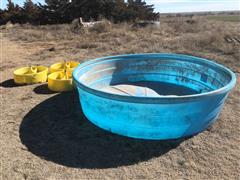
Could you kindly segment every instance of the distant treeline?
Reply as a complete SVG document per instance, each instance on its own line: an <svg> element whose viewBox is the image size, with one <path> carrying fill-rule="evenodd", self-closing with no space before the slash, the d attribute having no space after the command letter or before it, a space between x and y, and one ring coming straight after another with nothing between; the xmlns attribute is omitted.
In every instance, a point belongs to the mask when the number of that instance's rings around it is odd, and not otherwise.
<svg viewBox="0 0 240 180"><path fill-rule="evenodd" d="M147 5L144 0L126 0L128 1L120 0L45 0L45 4L36 4L29 0L25 0L23 7L21 7L10 0L8 0L7 8L4 10L0 9L0 24L4 24L11 20L12 23L16 23L47 24L53 24L70 23L74 18L82 17L86 20L97 20L103 18L110 20L114 22L132 21L141 20L155 20L159 18L159 13L155 13L154 10L153 5Z"/></svg>

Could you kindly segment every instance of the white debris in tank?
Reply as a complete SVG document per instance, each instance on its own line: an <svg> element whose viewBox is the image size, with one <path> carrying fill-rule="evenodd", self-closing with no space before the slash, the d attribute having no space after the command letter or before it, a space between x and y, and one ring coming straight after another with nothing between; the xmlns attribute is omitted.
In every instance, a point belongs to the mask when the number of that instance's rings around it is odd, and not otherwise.
<svg viewBox="0 0 240 180"><path fill-rule="evenodd" d="M128 96L145 97L158 97L165 96L159 94L153 90L149 88L140 86L132 85L121 84L121 85L108 86L101 89L101 91L113 94L123 95ZM167 95L171 97L177 96L175 95Z"/></svg>

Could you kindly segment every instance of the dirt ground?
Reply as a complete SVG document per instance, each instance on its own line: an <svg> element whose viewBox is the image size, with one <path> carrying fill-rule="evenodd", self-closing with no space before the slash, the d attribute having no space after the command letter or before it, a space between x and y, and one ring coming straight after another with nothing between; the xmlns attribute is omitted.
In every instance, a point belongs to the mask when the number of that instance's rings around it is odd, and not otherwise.
<svg viewBox="0 0 240 180"><path fill-rule="evenodd" d="M167 141L151 141L132 139L108 133L96 127L86 120L81 110L76 92L62 94L50 92L45 84L22 86L15 86L12 79L13 70L24 65L37 64L48 65L61 59L68 58L80 60L111 54L129 52L130 46L126 44L132 42L131 51L136 52L134 48L134 38L142 38L131 34L114 34L116 45L110 43L109 47L102 46L96 51L93 46L80 45L79 50L69 44L70 40L51 40L37 41L16 40L13 34L1 33L1 47L0 51L1 63L0 69L1 117L1 147L0 155L1 161L1 167L0 174L3 180L24 179L139 179L240 179L240 127L239 123L240 115L240 79L238 74L238 81L236 87L231 93L217 122L205 131L191 138ZM200 50L193 49L189 50L185 47L179 46L178 50L158 44L153 40L150 45L142 44L144 52L152 51L163 52L179 52L197 55L213 59L231 68L237 73L239 73L240 61L234 54L221 53L220 51ZM155 33L151 38L159 38L172 43L167 36ZM48 49L53 47L57 48L53 52ZM129 42L124 37L131 37ZM17 33L28 33L22 30Z"/></svg>

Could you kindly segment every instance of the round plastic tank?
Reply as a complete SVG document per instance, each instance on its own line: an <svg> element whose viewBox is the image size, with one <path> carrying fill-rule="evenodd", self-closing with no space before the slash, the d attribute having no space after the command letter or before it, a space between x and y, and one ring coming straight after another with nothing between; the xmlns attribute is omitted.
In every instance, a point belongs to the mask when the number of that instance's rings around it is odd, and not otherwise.
<svg viewBox="0 0 240 180"><path fill-rule="evenodd" d="M73 77L78 89L81 105L85 116L93 123L101 128L114 133L134 138L149 139L174 139L194 135L204 130L217 119L227 97L229 92L234 86L236 82L236 77L234 73L225 67L214 62L201 58L191 56L174 54L136 54L132 55L125 55L106 57L88 61L79 65L73 72Z"/></svg>

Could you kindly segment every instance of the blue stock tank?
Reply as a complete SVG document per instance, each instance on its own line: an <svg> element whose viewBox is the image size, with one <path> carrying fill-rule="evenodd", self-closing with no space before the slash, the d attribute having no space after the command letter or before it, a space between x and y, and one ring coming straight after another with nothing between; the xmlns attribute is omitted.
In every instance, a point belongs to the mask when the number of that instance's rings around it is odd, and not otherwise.
<svg viewBox="0 0 240 180"><path fill-rule="evenodd" d="M159 140L162 139L173 139L190 136L194 135L203 131L217 119L227 97L230 91L234 86L236 82L236 77L234 73L225 67L216 63L202 58L177 54L163 54L141 54L123 55L106 57L88 61L79 65L73 72L73 77L77 87L83 112L88 119L98 127L117 134L135 138Z"/></svg>

